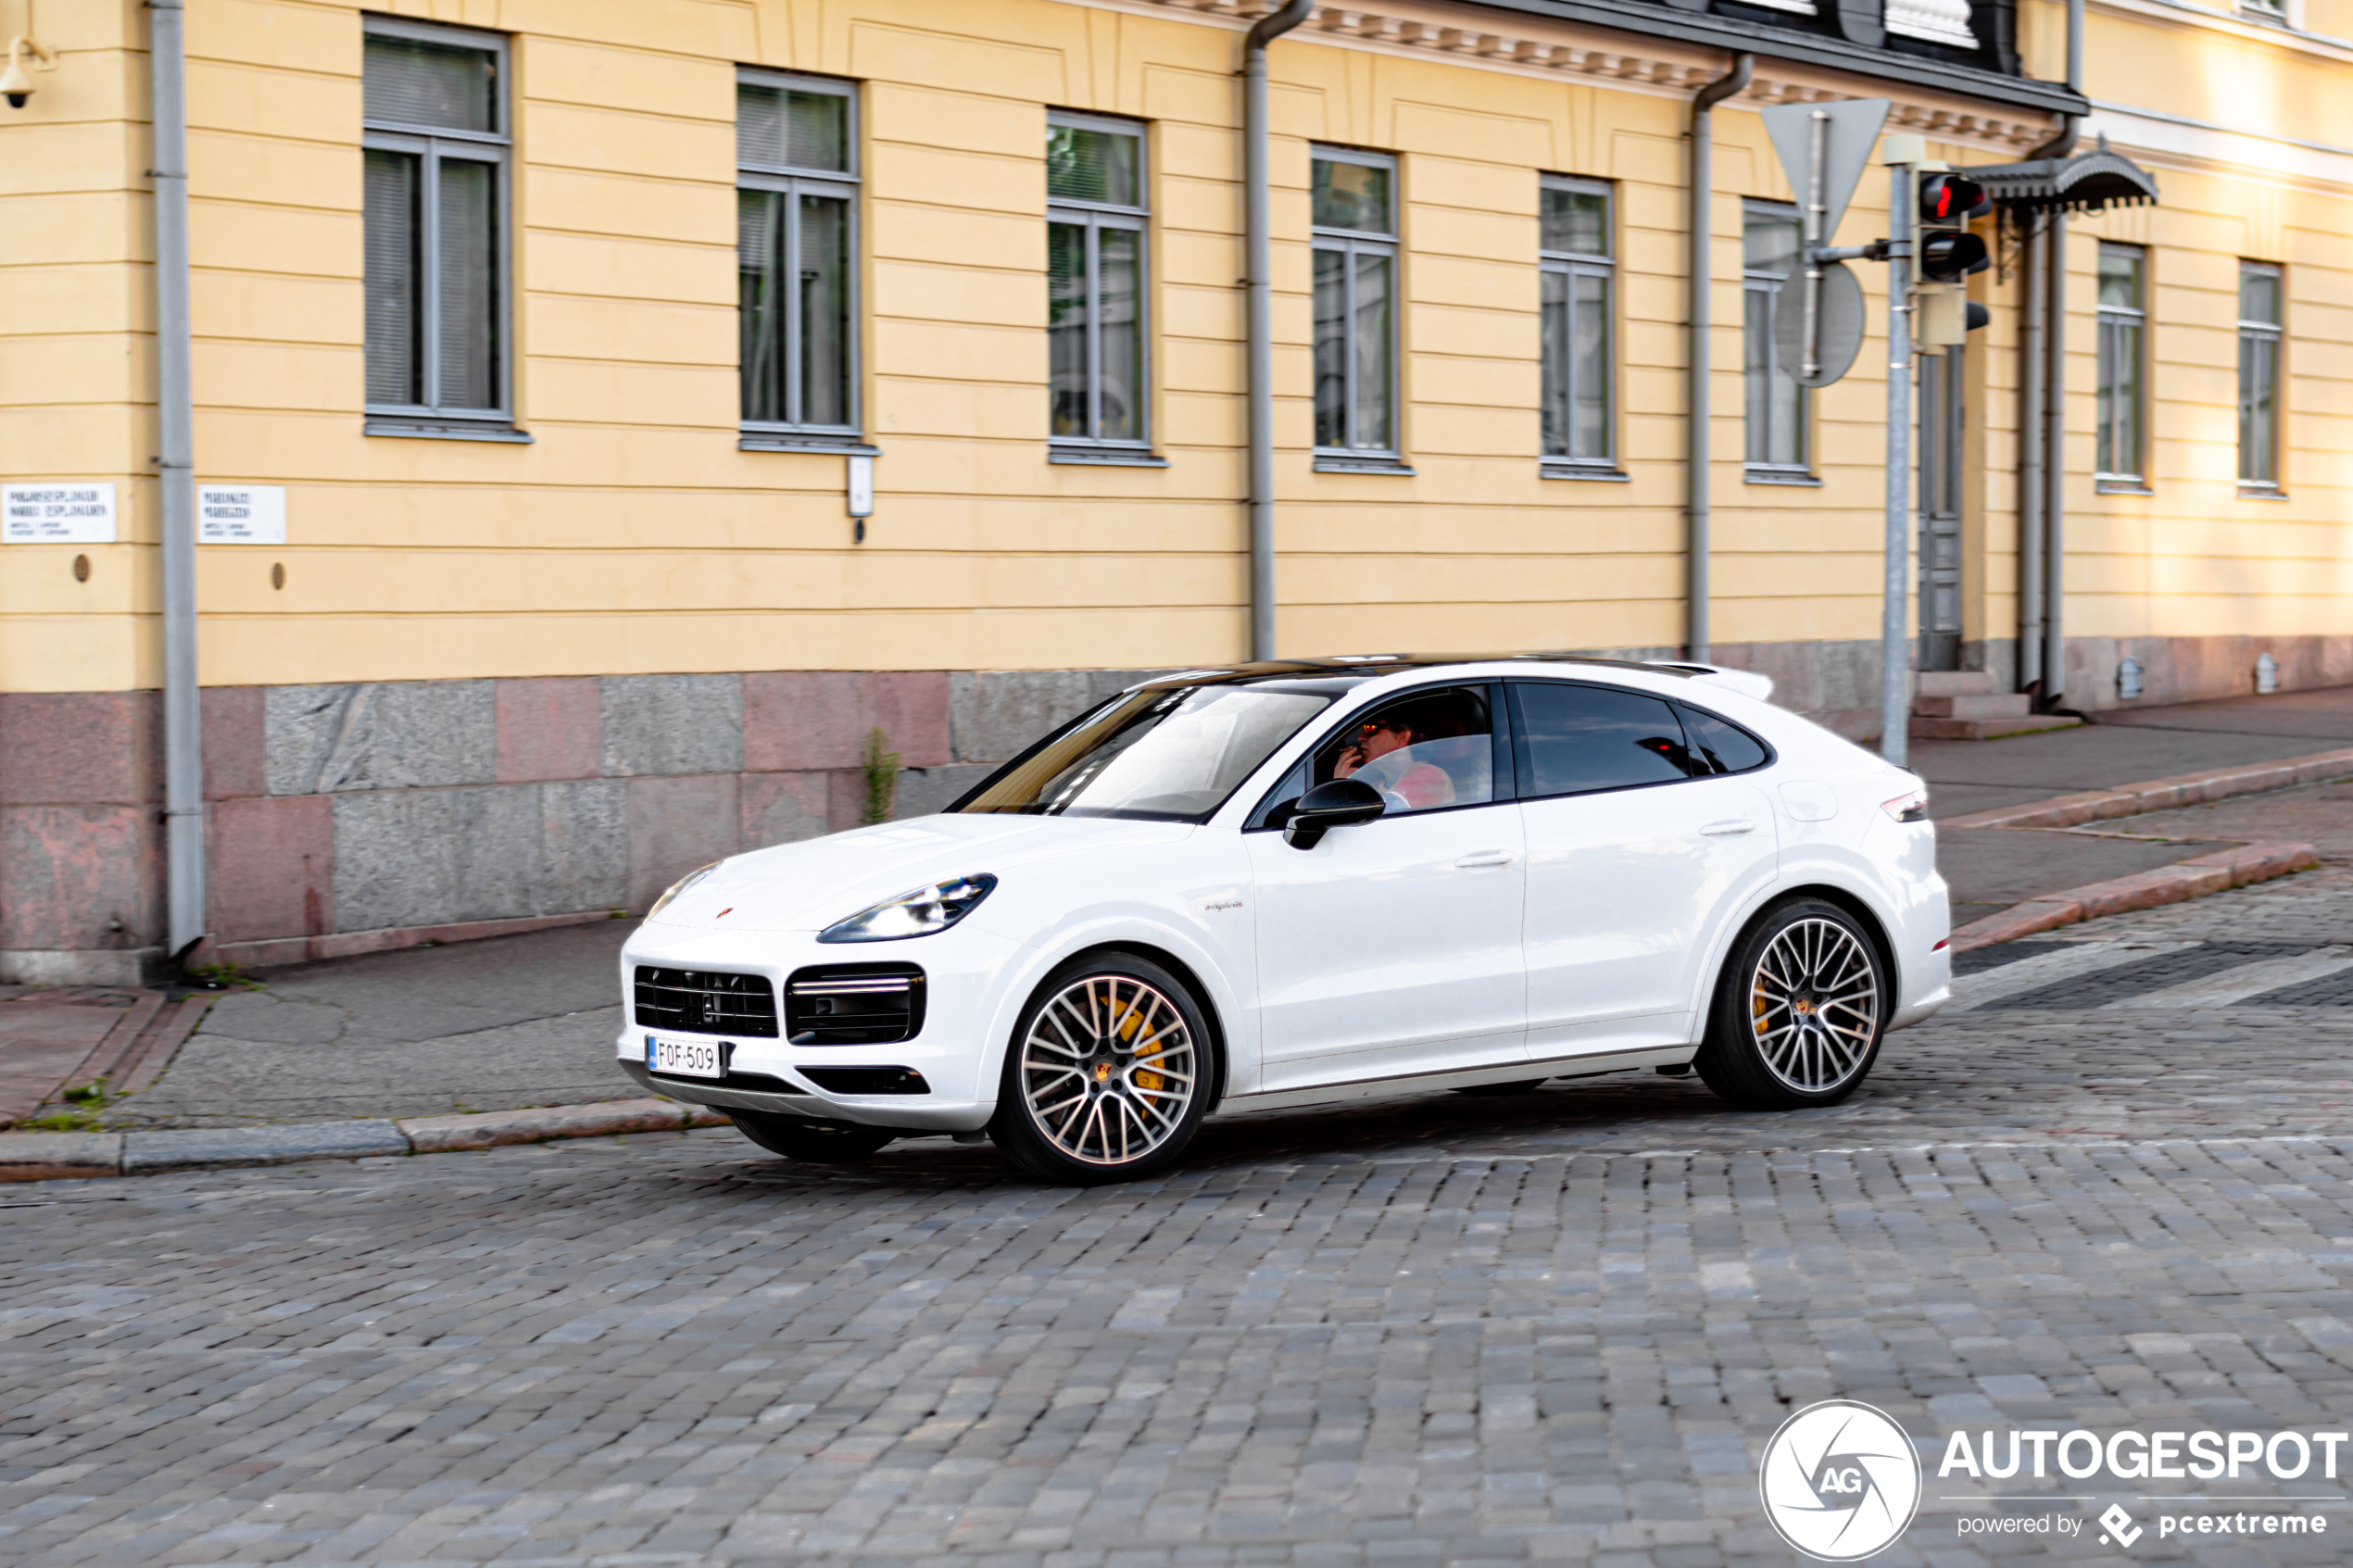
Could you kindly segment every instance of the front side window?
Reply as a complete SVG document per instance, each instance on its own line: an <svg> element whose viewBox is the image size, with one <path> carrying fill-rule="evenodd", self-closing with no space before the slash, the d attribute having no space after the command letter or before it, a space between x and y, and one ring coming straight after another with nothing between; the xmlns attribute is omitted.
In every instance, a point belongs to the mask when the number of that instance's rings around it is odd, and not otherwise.
<svg viewBox="0 0 2353 1568"><path fill-rule="evenodd" d="M1522 796L1535 797L1586 793L1678 781L1714 767L1692 768L1689 740L1674 707L1661 698L1621 689L1553 683L1515 683L1512 688L1517 709L1516 742Z"/></svg>
<svg viewBox="0 0 2353 1568"><path fill-rule="evenodd" d="M1780 363L1776 346L1779 314L1786 307L1784 291L1797 262L1802 232L1796 208L1778 204L1748 203L1743 228L1743 307L1745 458L1752 470L1804 473L1809 462L1806 392L1794 379L1794 368Z"/></svg>
<svg viewBox="0 0 2353 1568"><path fill-rule="evenodd" d="M959 812L1110 817L1202 822L1275 751L1333 701L1329 695L1259 690L1245 685L1140 690L1125 695L1094 710L1002 769L950 809Z"/></svg>
<svg viewBox="0 0 2353 1568"><path fill-rule="evenodd" d="M1142 446L1147 443L1146 227L1148 217L1144 136L1134 122L1054 112L1049 118L1047 144L1050 369L1052 438L1059 443Z"/></svg>
<svg viewBox="0 0 2353 1568"><path fill-rule="evenodd" d="M490 434L504 426L509 363L505 170L509 148L504 43L495 35L370 18L363 49L364 245L366 400L371 427Z"/></svg>
<svg viewBox="0 0 2353 1568"><path fill-rule="evenodd" d="M1545 176L1540 193L1540 230L1542 453L1551 461L1611 467L1614 460L1611 345L1615 275L1610 186L1604 182Z"/></svg>
<svg viewBox="0 0 2353 1568"><path fill-rule="evenodd" d="M1395 453L1397 266L1395 160L1383 155L1319 147L1312 157L1313 284L1315 447L1333 454Z"/></svg>
<svg viewBox="0 0 2353 1568"><path fill-rule="evenodd" d="M2284 277L2278 265L2242 261L2240 270L2238 344L2239 481L2248 488L2277 489L2280 484L2280 438Z"/></svg>
<svg viewBox="0 0 2353 1568"><path fill-rule="evenodd" d="M2099 247L2097 282L2096 436L2095 468L2098 477L2139 483L2143 472L2145 399L2144 385L2146 254L2141 246L2103 243Z"/></svg>
<svg viewBox="0 0 2353 1568"><path fill-rule="evenodd" d="M856 159L854 100L848 83L746 70L737 83L739 353L742 421L747 433L851 434L857 429L854 310Z"/></svg>

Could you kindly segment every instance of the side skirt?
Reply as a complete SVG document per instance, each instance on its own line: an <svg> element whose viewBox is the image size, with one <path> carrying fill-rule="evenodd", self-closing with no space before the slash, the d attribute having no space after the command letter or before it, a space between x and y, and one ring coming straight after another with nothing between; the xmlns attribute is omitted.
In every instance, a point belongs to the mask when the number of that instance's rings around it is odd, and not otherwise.
<svg viewBox="0 0 2353 1568"><path fill-rule="evenodd" d="M1378 1076L1261 1094L1228 1096L1218 1110L1219 1114L1296 1107L1538 1079L1595 1075L1653 1066L1686 1064L1697 1055L1695 1045L1680 1045L1493 1064L1477 1069Z"/></svg>

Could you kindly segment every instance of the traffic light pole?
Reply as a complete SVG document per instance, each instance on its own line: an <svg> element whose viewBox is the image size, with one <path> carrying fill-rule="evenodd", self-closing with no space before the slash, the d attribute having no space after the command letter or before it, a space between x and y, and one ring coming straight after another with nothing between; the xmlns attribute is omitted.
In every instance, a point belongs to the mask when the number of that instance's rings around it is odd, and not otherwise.
<svg viewBox="0 0 2353 1568"><path fill-rule="evenodd" d="M1909 684L1908 607L1911 509L1911 291L1915 224L1914 168L1908 163L1892 163L1890 200L1888 358L1881 716L1882 758L1897 767L1906 766L1908 751Z"/></svg>

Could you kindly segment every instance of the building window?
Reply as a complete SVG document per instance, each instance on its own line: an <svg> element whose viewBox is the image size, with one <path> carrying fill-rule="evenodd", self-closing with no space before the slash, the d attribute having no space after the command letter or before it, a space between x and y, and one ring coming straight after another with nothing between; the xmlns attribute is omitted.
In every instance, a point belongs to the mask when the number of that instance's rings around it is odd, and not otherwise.
<svg viewBox="0 0 2353 1568"><path fill-rule="evenodd" d="M739 332L742 424L748 441L790 446L794 436L842 439L857 433L855 274L857 173L854 98L848 83L744 70L737 82Z"/></svg>
<svg viewBox="0 0 2353 1568"><path fill-rule="evenodd" d="M1397 277L1395 160L1384 155L1318 147L1312 158L1313 310L1315 383L1315 445L1319 452L1340 458L1371 456L1395 458Z"/></svg>
<svg viewBox="0 0 2353 1568"><path fill-rule="evenodd" d="M2141 483L2144 459L2145 288L2146 256L2142 246L2102 243L2098 254L2097 291L2096 478Z"/></svg>
<svg viewBox="0 0 2353 1568"><path fill-rule="evenodd" d="M367 19L363 56L364 237L366 399L370 428L383 433L512 436L507 408L509 368L505 169L509 148L503 40L484 33L371 18Z"/></svg>
<svg viewBox="0 0 2353 1568"><path fill-rule="evenodd" d="M2280 486L2280 410L2282 380L2283 272L2277 265L2242 261L2240 268L2238 343L2239 478L2242 486L2274 491Z"/></svg>
<svg viewBox="0 0 2353 1568"><path fill-rule="evenodd" d="M1069 448L1140 449L1148 446L1146 278L1148 204L1144 135L1135 122L1057 112L1049 115L1047 151L1051 437Z"/></svg>
<svg viewBox="0 0 2353 1568"><path fill-rule="evenodd" d="M2239 10L2241 15L2254 19L2273 22L2285 22L2288 19L2285 6L2278 0L2240 0Z"/></svg>
<svg viewBox="0 0 2353 1568"><path fill-rule="evenodd" d="M1784 205L1751 203L1745 207L1743 230L1743 306L1745 458L1754 477L1805 476L1809 462L1806 393L1794 379L1793 369L1780 363L1776 346L1778 317L1784 305L1783 290L1793 273L1801 244L1801 225L1795 207Z"/></svg>
<svg viewBox="0 0 2353 1568"><path fill-rule="evenodd" d="M1614 469L1613 370L1612 335L1615 272L1610 186L1604 182L1547 176L1540 190L1540 228L1542 450L1547 462Z"/></svg>

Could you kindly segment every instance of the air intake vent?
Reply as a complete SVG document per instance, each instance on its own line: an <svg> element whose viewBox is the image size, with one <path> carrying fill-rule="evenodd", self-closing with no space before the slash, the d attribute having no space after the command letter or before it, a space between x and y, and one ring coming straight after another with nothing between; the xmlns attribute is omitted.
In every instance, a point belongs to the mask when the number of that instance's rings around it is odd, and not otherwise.
<svg viewBox="0 0 2353 1568"><path fill-rule="evenodd" d="M924 1022L925 984L924 972L914 965L879 963L808 968L794 972L786 985L786 1012L789 1041L799 1046L854 1046L891 1044L918 1035Z"/></svg>
<svg viewBox="0 0 2353 1568"><path fill-rule="evenodd" d="M929 1095L928 1084L918 1071L900 1066L878 1067L800 1068L801 1074L829 1092L847 1095Z"/></svg>
<svg viewBox="0 0 2353 1568"><path fill-rule="evenodd" d="M634 1010L638 1026L681 1033L725 1035L746 1038L774 1038L779 1035L773 985L764 975L639 966L635 968Z"/></svg>

